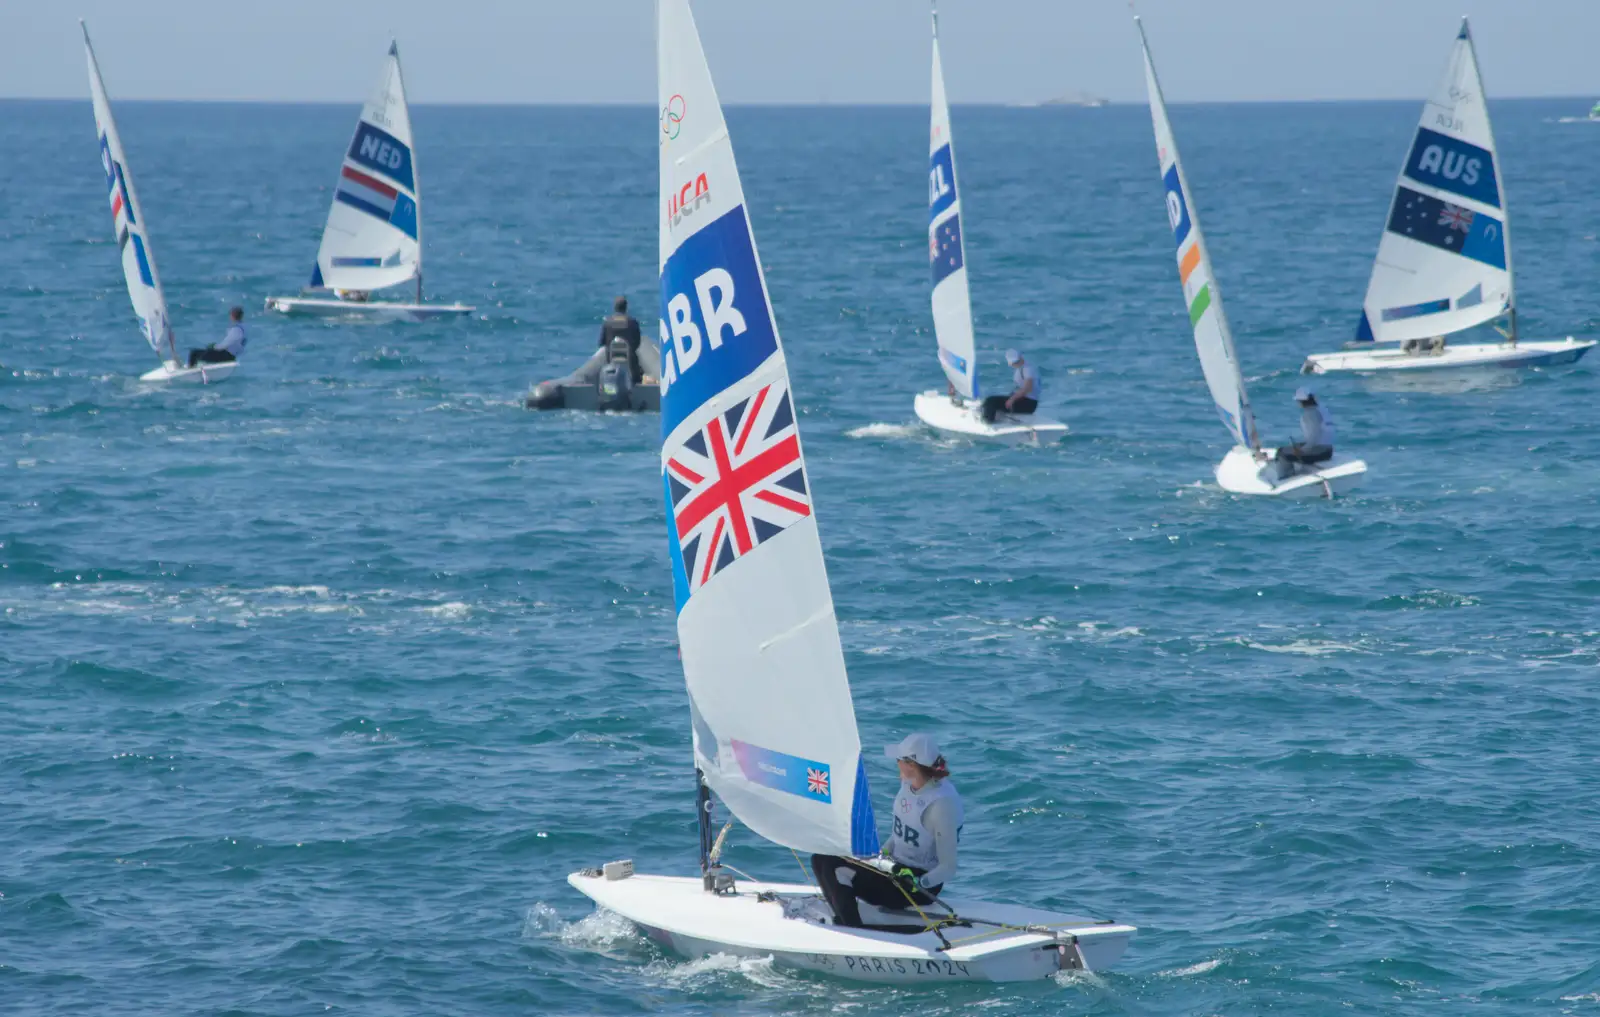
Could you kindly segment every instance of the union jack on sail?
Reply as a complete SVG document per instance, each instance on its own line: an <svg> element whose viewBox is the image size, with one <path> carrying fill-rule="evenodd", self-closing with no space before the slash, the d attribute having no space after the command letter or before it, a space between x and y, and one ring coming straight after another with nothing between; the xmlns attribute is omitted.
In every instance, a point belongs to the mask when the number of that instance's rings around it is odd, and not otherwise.
<svg viewBox="0 0 1600 1017"><path fill-rule="evenodd" d="M812 512L787 380L772 382L708 421L668 454L665 470L676 534L691 595L723 569Z"/></svg>

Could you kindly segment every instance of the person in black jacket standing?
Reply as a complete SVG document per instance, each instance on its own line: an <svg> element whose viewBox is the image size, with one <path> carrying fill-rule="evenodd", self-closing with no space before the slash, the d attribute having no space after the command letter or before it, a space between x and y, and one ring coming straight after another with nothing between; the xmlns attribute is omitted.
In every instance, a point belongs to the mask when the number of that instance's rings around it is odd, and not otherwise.
<svg viewBox="0 0 1600 1017"><path fill-rule="evenodd" d="M629 367L633 382L637 385L643 378L643 371L638 355L641 338L640 324L628 311L628 299L624 296L618 296L614 302L614 312L603 320L598 343L599 347L605 348L616 338L621 337L626 339L629 349Z"/></svg>

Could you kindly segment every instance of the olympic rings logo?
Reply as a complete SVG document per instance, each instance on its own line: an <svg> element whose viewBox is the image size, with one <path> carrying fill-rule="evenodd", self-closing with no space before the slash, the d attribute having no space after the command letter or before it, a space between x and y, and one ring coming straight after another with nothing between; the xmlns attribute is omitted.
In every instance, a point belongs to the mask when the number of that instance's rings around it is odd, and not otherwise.
<svg viewBox="0 0 1600 1017"><path fill-rule="evenodd" d="M681 132L681 127L686 111L685 101L681 94L674 94L663 108L660 117L661 128L668 141L675 140Z"/></svg>

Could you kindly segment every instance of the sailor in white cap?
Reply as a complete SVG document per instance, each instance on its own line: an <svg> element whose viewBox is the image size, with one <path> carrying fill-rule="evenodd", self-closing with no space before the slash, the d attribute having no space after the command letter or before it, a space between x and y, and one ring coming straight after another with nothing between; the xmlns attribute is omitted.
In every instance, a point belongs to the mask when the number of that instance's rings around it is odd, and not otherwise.
<svg viewBox="0 0 1600 1017"><path fill-rule="evenodd" d="M957 870L958 840L965 816L960 796L949 777L948 767L932 736L919 731L884 749L886 757L897 760L902 783L893 805L893 832L880 864L832 855L812 855L813 870L838 925L862 927L858 902L863 900L880 908L901 909L930 904Z"/></svg>
<svg viewBox="0 0 1600 1017"><path fill-rule="evenodd" d="M1295 392L1295 399L1301 408L1302 441L1276 450L1280 477L1287 477L1300 466L1325 462L1332 458L1335 438L1335 427L1329 410L1318 401L1313 390L1308 387L1302 387Z"/></svg>
<svg viewBox="0 0 1600 1017"><path fill-rule="evenodd" d="M1005 351L1006 363L1014 369L1014 390L1008 395L987 396L982 405L983 420L992 422L1001 410L1016 415L1035 413L1042 390L1040 375L1037 367L1027 363L1021 352L1013 348Z"/></svg>

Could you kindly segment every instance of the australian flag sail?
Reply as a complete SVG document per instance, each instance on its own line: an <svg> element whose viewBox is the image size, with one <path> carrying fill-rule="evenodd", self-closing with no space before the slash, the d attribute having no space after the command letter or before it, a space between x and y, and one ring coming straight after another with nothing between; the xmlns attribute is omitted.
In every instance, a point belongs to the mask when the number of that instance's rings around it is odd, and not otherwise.
<svg viewBox="0 0 1600 1017"><path fill-rule="evenodd" d="M859 737L818 534L785 358L770 307L728 134L687 0L659 0L658 29L663 485L683 665L690 702L695 760L711 788L743 823L766 839L803 851L862 855L876 850L878 843L861 757Z"/></svg>
<svg viewBox="0 0 1600 1017"><path fill-rule="evenodd" d="M353 137L343 159L311 281L312 288L369 291L404 283L421 271L421 221L419 187L407 101L396 45L392 43L377 87L364 106Z"/></svg>
<svg viewBox="0 0 1600 1017"><path fill-rule="evenodd" d="M929 177L929 242L932 311L940 364L950 382L962 397L980 398L969 286L961 229L960 207L947 97L945 92L935 13L933 37Z"/></svg>
<svg viewBox="0 0 1600 1017"><path fill-rule="evenodd" d="M1420 123L1408 150L1379 245L1356 336L1360 340L1394 341L1447 335L1492 320L1513 308L1513 287L1505 197L1480 74L1468 23L1462 20L1445 73L1423 107Z"/></svg>
<svg viewBox="0 0 1600 1017"><path fill-rule="evenodd" d="M1258 449L1259 438L1198 219L1186 181L1142 23L1136 18L1143 51L1147 89L1169 222L1174 236L1179 274L1195 344L1207 385L1222 421L1239 445Z"/></svg>
<svg viewBox="0 0 1600 1017"><path fill-rule="evenodd" d="M86 25L82 25L105 191L129 296L145 337L155 352L164 359L176 359L177 353L158 272L143 216Z"/></svg>

